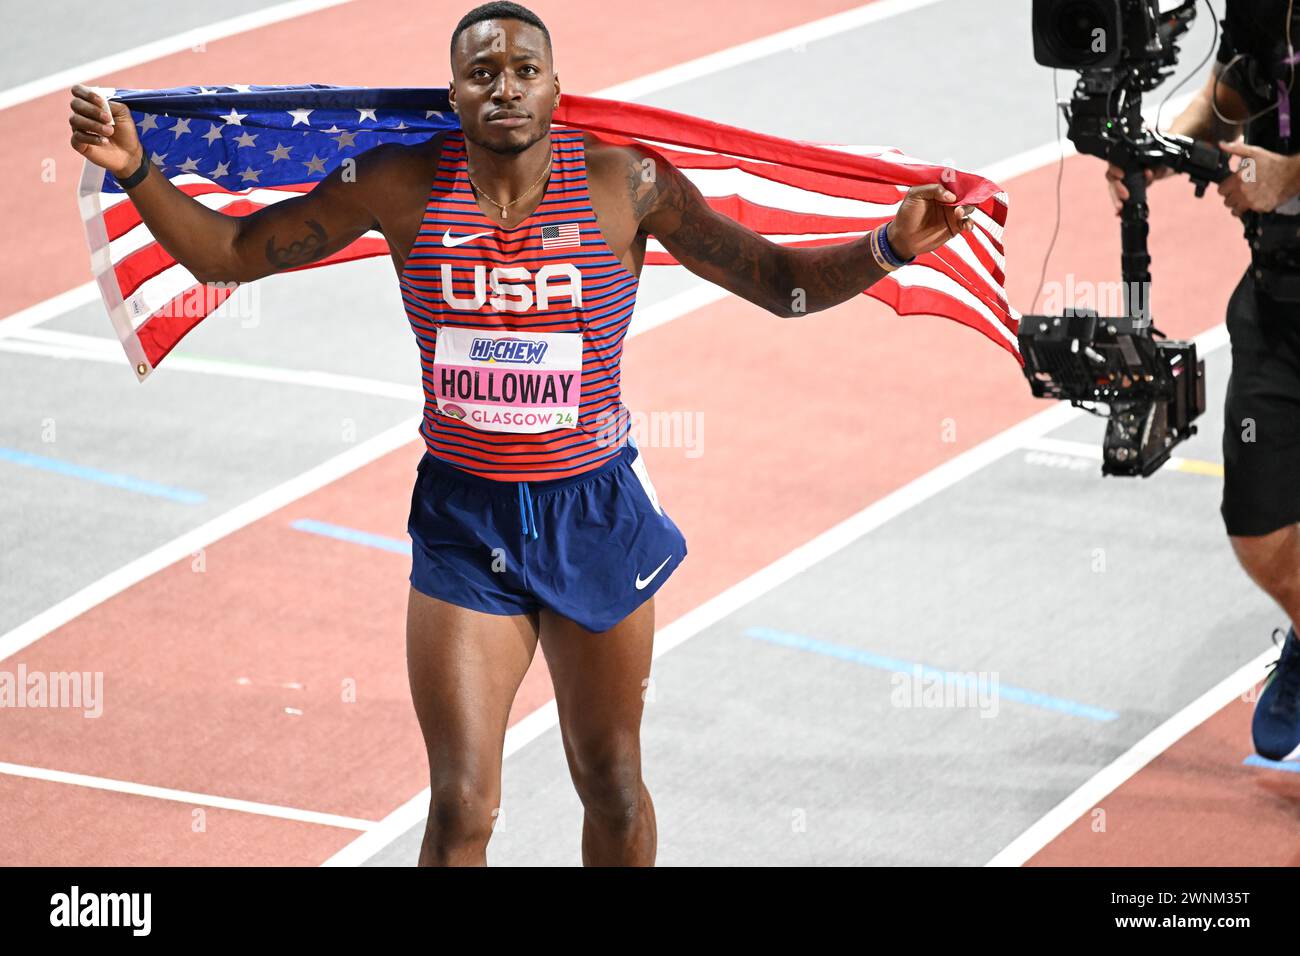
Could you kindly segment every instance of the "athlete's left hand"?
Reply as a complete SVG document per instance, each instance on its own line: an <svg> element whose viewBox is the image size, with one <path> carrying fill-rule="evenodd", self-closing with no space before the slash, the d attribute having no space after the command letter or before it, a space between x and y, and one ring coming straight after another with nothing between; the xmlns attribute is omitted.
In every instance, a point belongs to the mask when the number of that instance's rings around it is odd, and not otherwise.
<svg viewBox="0 0 1300 956"><path fill-rule="evenodd" d="M1300 157L1284 155L1238 141L1230 143L1220 142L1220 149L1243 159L1233 174L1218 184L1217 189L1232 214L1239 218L1246 211L1270 212L1300 192Z"/></svg>
<svg viewBox="0 0 1300 956"><path fill-rule="evenodd" d="M888 229L888 242L900 258L908 259L937 249L962 232L969 232L974 226L969 214L976 207L953 205L957 197L941 183L910 187Z"/></svg>

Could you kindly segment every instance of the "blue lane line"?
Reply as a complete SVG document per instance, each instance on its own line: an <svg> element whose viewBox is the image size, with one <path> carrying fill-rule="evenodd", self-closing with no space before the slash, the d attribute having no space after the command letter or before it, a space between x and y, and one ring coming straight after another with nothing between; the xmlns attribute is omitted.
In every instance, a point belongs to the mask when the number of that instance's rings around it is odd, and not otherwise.
<svg viewBox="0 0 1300 956"><path fill-rule="evenodd" d="M745 635L796 649L818 653L854 663L891 672L912 674L917 667L925 678L976 687L978 683L967 674L940 670L917 662L893 658L854 648L762 627L751 627L745 631ZM1103 722L1116 720L1120 715L1116 712L1004 684L999 681L997 691L998 697L1042 708Z"/></svg>
<svg viewBox="0 0 1300 956"><path fill-rule="evenodd" d="M1251 754L1243 760L1244 765L1292 773L1300 773L1300 762L1294 761L1273 761L1256 754Z"/></svg>
<svg viewBox="0 0 1300 956"><path fill-rule="evenodd" d="M291 523L291 527L297 530L316 534L355 544L359 544L409 556L411 553L410 542L310 519L300 519Z"/></svg>
<svg viewBox="0 0 1300 956"><path fill-rule="evenodd" d="M105 471L15 449L0 447L0 460L48 471L75 478L92 481L129 491L159 497L186 504L199 504L207 500L205 495L193 491L171 487L143 479Z"/></svg>

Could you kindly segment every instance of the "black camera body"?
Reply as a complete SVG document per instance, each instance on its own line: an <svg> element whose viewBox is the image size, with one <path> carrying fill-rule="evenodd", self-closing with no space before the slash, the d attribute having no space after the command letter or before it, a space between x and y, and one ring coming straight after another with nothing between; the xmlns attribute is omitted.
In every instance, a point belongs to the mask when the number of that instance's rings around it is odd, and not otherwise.
<svg viewBox="0 0 1300 956"><path fill-rule="evenodd" d="M1080 75L1070 102L1061 107L1069 125L1068 136L1080 153L1099 157L1128 170L1167 166L1190 177L1201 196L1210 182L1220 182L1231 174L1229 156L1216 148L1181 136L1152 133L1142 127L1141 98L1171 76L1178 59L1177 41L1195 18L1197 0L1186 0L1162 14L1159 0L1034 0L1032 10L1035 62L1053 68L1079 71Z"/></svg>
<svg viewBox="0 0 1300 956"><path fill-rule="evenodd" d="M1102 462L1103 475L1149 476L1168 460L1173 446L1197 431L1192 422L1205 408L1204 363L1197 358L1195 342L1153 340L1149 328L1135 323L1132 317L1106 318L1089 309L1066 310L1062 316L1022 316L1019 340L1033 394L1038 397L1106 403L1110 408Z"/></svg>
<svg viewBox="0 0 1300 956"><path fill-rule="evenodd" d="M1035 0L1032 12L1032 24L1035 62L1058 69L1096 72L1108 69L1127 68L1149 61L1161 66L1173 66L1174 58L1172 49L1168 44L1152 43L1153 36L1158 41L1154 27L1160 17L1158 0Z"/></svg>
<svg viewBox="0 0 1300 956"><path fill-rule="evenodd" d="M1121 211L1123 301L1126 314L1106 318L1090 310L1068 309L1060 316L1022 315L1018 337L1025 373L1034 396L1068 401L1081 407L1108 406L1109 420L1103 446L1103 475L1151 475L1169 458L1173 447L1197 431L1193 421L1205 411L1204 362L1198 359L1194 343L1168 340L1155 328L1150 311L1150 284L1145 170L1164 165L1189 176L1201 196L1210 182L1219 182L1230 176L1229 157L1216 148L1186 137L1154 133L1142 127L1141 98L1171 75L1178 59L1177 38L1187 30L1195 15L1196 0L1187 0L1162 13L1158 0L1033 0L1034 59L1043 66L1080 71L1070 102L1060 104L1069 126L1068 136L1081 154L1096 156L1122 168L1129 196Z"/></svg>

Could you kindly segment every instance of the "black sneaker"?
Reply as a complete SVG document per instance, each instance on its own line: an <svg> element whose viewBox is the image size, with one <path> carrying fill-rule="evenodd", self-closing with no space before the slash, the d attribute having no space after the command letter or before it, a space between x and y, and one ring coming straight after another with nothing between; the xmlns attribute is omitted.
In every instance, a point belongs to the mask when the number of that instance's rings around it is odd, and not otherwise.
<svg viewBox="0 0 1300 956"><path fill-rule="evenodd" d="M1259 698L1252 721L1252 733L1255 749L1263 757L1276 761L1288 760L1300 756L1300 644L1293 626L1287 634L1279 656ZM1275 644L1281 629L1274 633Z"/></svg>

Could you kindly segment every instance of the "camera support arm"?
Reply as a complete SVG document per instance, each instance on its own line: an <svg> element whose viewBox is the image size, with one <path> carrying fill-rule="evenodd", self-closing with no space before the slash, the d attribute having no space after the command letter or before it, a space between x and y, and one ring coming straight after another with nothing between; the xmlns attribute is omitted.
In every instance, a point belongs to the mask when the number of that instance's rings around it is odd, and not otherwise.
<svg viewBox="0 0 1300 956"><path fill-rule="evenodd" d="M1196 197L1202 197L1210 182L1219 183L1230 175L1230 156L1212 145L1178 134L1156 134L1142 127L1139 95L1127 96L1121 114L1115 118L1105 114L1110 97L1080 96L1060 104L1069 129L1069 137L1080 153L1097 156L1122 169L1128 196L1121 208L1121 265L1128 315L1137 322L1149 323L1151 319L1149 298L1151 258L1147 246L1149 212L1145 171L1162 166L1187 175L1194 185Z"/></svg>

